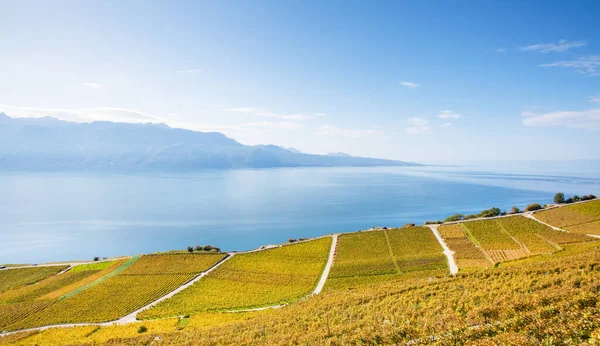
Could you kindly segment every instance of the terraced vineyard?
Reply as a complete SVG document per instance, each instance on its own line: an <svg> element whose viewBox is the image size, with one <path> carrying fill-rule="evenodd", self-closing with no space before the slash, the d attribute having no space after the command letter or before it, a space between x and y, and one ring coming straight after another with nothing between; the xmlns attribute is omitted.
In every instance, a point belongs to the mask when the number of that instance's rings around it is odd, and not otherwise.
<svg viewBox="0 0 600 346"><path fill-rule="evenodd" d="M422 276L435 275L445 275L447 270L446 259L439 244L429 228L425 227L412 227L407 228L361 232L341 235L339 239L335 261L326 286L331 289L345 288L378 282L392 280L399 274L405 275L412 272Z"/></svg>
<svg viewBox="0 0 600 346"><path fill-rule="evenodd" d="M600 307L598 303L600 256L599 242L565 245L565 250L550 256L535 256L483 271L476 271L451 277L417 278L398 276L397 280L358 287L350 291L329 290L300 304L294 304L282 309L270 310L252 314L204 314L191 317L188 326L178 331L175 320L147 321L130 325L98 328L84 327L46 330L40 333L23 333L0 339L0 344L32 345L99 344L157 344L204 344L248 345L331 344L346 345L429 344L434 336L437 344L526 345L582 344L595 346L600 340ZM146 333L137 333L141 324L149 328Z"/></svg>
<svg viewBox="0 0 600 346"><path fill-rule="evenodd" d="M78 288L87 284L90 280L94 280L99 276L104 276L119 266L124 261L116 261L99 264L77 266L62 274L49 276L44 279L33 284L24 286L11 290L3 292L0 296L0 330L3 330L12 324L16 323L49 307L60 297L66 292L70 292ZM39 267L31 269L37 269L44 268L44 273L55 273L59 270L66 267ZM10 269L13 271L30 270L28 269ZM30 272L25 276L33 276ZM107 268L102 271L101 268Z"/></svg>
<svg viewBox="0 0 600 346"><path fill-rule="evenodd" d="M448 272L446 256L442 253L443 249L429 228L425 227L411 227L407 228L385 230L387 234L395 262L397 263L399 273L403 273L417 271L425 272L430 271L437 271L442 275Z"/></svg>
<svg viewBox="0 0 600 346"><path fill-rule="evenodd" d="M41 266L39 267L12 269L0 270L0 293L28 285L31 285L60 272L67 268L69 266Z"/></svg>
<svg viewBox="0 0 600 346"><path fill-rule="evenodd" d="M460 224L451 224L438 227L438 231L448 246L454 253L454 257L458 267L460 268L479 267L489 267L491 263L481 249L472 242L465 233L464 227Z"/></svg>
<svg viewBox="0 0 600 346"><path fill-rule="evenodd" d="M207 269L223 258L225 254L180 254L170 255L154 255L144 256L137 260L119 261L120 266L106 274L113 265L98 272L103 272L105 276L79 287L63 296L57 301L53 301L44 309L28 315L24 318L9 325L8 329L21 329L44 325L83 322L101 322L115 320L157 299L178 287L192 278L198 273ZM85 271L73 271L73 276L82 275ZM166 274L157 275L158 271Z"/></svg>
<svg viewBox="0 0 600 346"><path fill-rule="evenodd" d="M535 213L535 217L544 222L560 228L565 229L571 232L583 234L595 234L600 235L600 198L592 201L555 208Z"/></svg>
<svg viewBox="0 0 600 346"><path fill-rule="evenodd" d="M313 290L324 268L332 241L330 237L319 239L256 252L235 255L192 286L171 298L160 303L156 306L139 314L137 318L146 318L166 317L198 313L207 311L241 309L284 303L294 301L306 296Z"/></svg>
<svg viewBox="0 0 600 346"><path fill-rule="evenodd" d="M122 273L124 275L159 275L182 274L193 274L203 272L225 257L224 253L204 254L186 253L184 254L166 254L146 255L141 257Z"/></svg>
<svg viewBox="0 0 600 346"><path fill-rule="evenodd" d="M494 218L490 220L473 221L463 223L466 229L480 246L486 251L494 262L499 262L517 259L527 256L529 253L524 250L520 244L513 239L511 237L500 225Z"/></svg>
<svg viewBox="0 0 600 346"><path fill-rule="evenodd" d="M536 254L551 253L561 248L560 245L590 241L594 239L580 234L576 234L557 231L549 227L534 220L521 216L516 216L512 217L497 219L497 222L506 230L519 241L525 245L532 254Z"/></svg>
<svg viewBox="0 0 600 346"><path fill-rule="evenodd" d="M335 261L330 274L330 278L391 274L396 273L396 269L388 248L386 237L383 231L370 231L363 232L344 234L339 237Z"/></svg>

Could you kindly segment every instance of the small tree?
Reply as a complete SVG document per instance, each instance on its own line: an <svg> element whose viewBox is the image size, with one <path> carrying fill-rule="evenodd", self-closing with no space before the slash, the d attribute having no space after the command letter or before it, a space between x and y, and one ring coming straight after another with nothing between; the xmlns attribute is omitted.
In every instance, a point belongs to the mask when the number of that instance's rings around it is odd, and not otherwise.
<svg viewBox="0 0 600 346"><path fill-rule="evenodd" d="M512 214L516 214L520 213L520 209L514 206L513 206L509 212L507 213Z"/></svg>
<svg viewBox="0 0 600 346"><path fill-rule="evenodd" d="M445 219L444 222L448 222L459 221L463 220L464 218L463 214L456 214L451 216L450 216Z"/></svg>
<svg viewBox="0 0 600 346"><path fill-rule="evenodd" d="M573 201L576 202L581 201L581 199L578 195L574 195L572 198Z"/></svg>
<svg viewBox="0 0 600 346"><path fill-rule="evenodd" d="M195 248L195 250L199 252L202 251L203 247L199 245L198 244Z"/></svg>
<svg viewBox="0 0 600 346"><path fill-rule="evenodd" d="M95 261L99 261L99 257L97 256L92 259Z"/></svg>
<svg viewBox="0 0 600 346"><path fill-rule="evenodd" d="M187 249L188 252L192 253L194 250L195 249L191 246L188 246Z"/></svg>
<svg viewBox="0 0 600 346"><path fill-rule="evenodd" d="M559 204L561 204L565 202L565 198L564 193L560 192L558 192L554 197L554 203Z"/></svg>

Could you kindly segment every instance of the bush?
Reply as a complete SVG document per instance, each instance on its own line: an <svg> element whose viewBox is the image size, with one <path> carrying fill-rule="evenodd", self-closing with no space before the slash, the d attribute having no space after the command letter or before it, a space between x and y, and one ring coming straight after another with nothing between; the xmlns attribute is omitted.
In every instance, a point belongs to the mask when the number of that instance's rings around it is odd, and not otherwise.
<svg viewBox="0 0 600 346"><path fill-rule="evenodd" d="M590 195L586 195L581 197L581 200L584 201L594 199L597 197L591 194Z"/></svg>
<svg viewBox="0 0 600 346"><path fill-rule="evenodd" d="M574 195L572 198L573 201L576 202L580 201L581 199L582 198L577 195Z"/></svg>
<svg viewBox="0 0 600 346"><path fill-rule="evenodd" d="M99 256L98 258L97 256L92 259L95 261L99 261Z"/></svg>
<svg viewBox="0 0 600 346"><path fill-rule="evenodd" d="M288 239L288 243L295 243L297 240L298 239L290 238Z"/></svg>
<svg viewBox="0 0 600 346"><path fill-rule="evenodd" d="M533 211L542 209L542 207L538 204L536 203L528 205L525 209L525 211Z"/></svg>
<svg viewBox="0 0 600 346"><path fill-rule="evenodd" d="M569 198L565 200L564 203L567 204L573 203L575 201L571 198Z"/></svg>
<svg viewBox="0 0 600 346"><path fill-rule="evenodd" d="M192 253L194 250L195 249L191 246L188 246L187 249L188 252Z"/></svg>
<svg viewBox="0 0 600 346"><path fill-rule="evenodd" d="M478 217L477 215L473 214L469 214L465 216L464 219L464 220L468 220L473 219Z"/></svg>
<svg viewBox="0 0 600 346"><path fill-rule="evenodd" d="M448 222L459 221L463 220L464 218L463 214L456 214L451 216L450 216L445 219L444 222Z"/></svg>
<svg viewBox="0 0 600 346"><path fill-rule="evenodd" d="M147 327L142 325L142 326L139 327L137 331L138 335L139 334L147 332L148 328L147 330Z"/></svg>
<svg viewBox="0 0 600 346"><path fill-rule="evenodd" d="M428 220L424 222L424 225L442 224L442 221L439 220L435 221Z"/></svg>
<svg viewBox="0 0 600 346"><path fill-rule="evenodd" d="M560 192L558 192L554 197L554 203L559 204L561 204L565 202L565 198L564 193Z"/></svg>
<svg viewBox="0 0 600 346"><path fill-rule="evenodd" d="M507 213L510 214L516 214L521 213L520 209L514 206L513 206L509 212Z"/></svg>
<svg viewBox="0 0 600 346"><path fill-rule="evenodd" d="M198 245L198 246L195 247L195 250L199 252L203 250L203 247Z"/></svg>

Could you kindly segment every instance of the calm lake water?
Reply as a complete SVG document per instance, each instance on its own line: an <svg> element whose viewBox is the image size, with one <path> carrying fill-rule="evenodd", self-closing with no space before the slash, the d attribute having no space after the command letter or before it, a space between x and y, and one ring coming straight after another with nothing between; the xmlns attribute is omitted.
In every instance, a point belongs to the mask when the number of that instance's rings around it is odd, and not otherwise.
<svg viewBox="0 0 600 346"><path fill-rule="evenodd" d="M556 191L572 194L600 193L600 165L583 162L557 168L556 164L511 164L450 167L305 168L210 171L187 173L44 173L0 172L0 263L37 263L45 261L82 259L182 249L190 245L212 244L227 250L246 250L265 244L285 242L289 238L310 237L337 232L346 232L378 226L393 226L439 219L458 212L470 213L494 206L507 209L513 206L523 207L532 202L549 203Z"/></svg>

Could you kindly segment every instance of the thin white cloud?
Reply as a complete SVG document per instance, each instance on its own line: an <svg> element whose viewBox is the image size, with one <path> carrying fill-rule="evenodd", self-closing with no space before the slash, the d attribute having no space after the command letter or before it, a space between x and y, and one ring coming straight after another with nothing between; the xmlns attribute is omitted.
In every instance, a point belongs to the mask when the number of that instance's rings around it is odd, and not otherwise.
<svg viewBox="0 0 600 346"><path fill-rule="evenodd" d="M421 86L421 85L416 83L405 81L401 82L400 83L400 84L411 89L415 89Z"/></svg>
<svg viewBox="0 0 600 346"><path fill-rule="evenodd" d="M496 47L495 52L499 53L503 53L505 52L505 48L497 48Z"/></svg>
<svg viewBox="0 0 600 346"><path fill-rule="evenodd" d="M454 112L450 110L443 110L438 116L439 118L444 119L457 119L461 117L463 115Z"/></svg>
<svg viewBox="0 0 600 346"><path fill-rule="evenodd" d="M13 117L35 118L46 117L53 117L61 120L77 122L107 121L133 123L156 123L167 122L173 118L166 116L160 116L136 110L111 107L83 108L77 109L42 108L4 105L0 104L0 109Z"/></svg>
<svg viewBox="0 0 600 346"><path fill-rule="evenodd" d="M91 88L99 89L104 87L104 85L99 83L93 82L86 82L82 84L84 85L83 86Z"/></svg>
<svg viewBox="0 0 600 346"><path fill-rule="evenodd" d="M589 102L594 103L600 103L600 95L596 96L589 97Z"/></svg>
<svg viewBox="0 0 600 346"><path fill-rule="evenodd" d="M443 124L442 123L442 127L447 127L452 126L452 123L448 122L447 122Z"/></svg>
<svg viewBox="0 0 600 346"><path fill-rule="evenodd" d="M279 114L271 111L249 107L237 107L233 108L227 108L222 111L240 113L252 114L263 117L275 118L284 120L293 121L300 121L312 118L314 115L298 114ZM319 114L325 114L323 113L316 113Z"/></svg>
<svg viewBox="0 0 600 346"><path fill-rule="evenodd" d="M255 122L247 123L246 126L254 128L272 129L295 130L300 130L304 128L304 125L300 123L292 121L282 121L278 122Z"/></svg>
<svg viewBox="0 0 600 346"><path fill-rule="evenodd" d="M543 53L557 52L561 52L566 51L570 49L585 46L587 43L584 41L575 41L569 42L565 40L561 40L557 43L552 43L536 44L528 46L521 48L521 50L526 51L535 51Z"/></svg>
<svg viewBox="0 0 600 346"><path fill-rule="evenodd" d="M406 131L413 134L419 134L431 132L430 131L429 121L427 119L416 117L408 119L409 127L405 128L405 132Z"/></svg>
<svg viewBox="0 0 600 346"><path fill-rule="evenodd" d="M360 138L364 137L369 136L379 135L381 131L369 129L360 129L362 130L344 128L328 125L322 125L317 128L317 135L324 136L334 136L356 138Z"/></svg>
<svg viewBox="0 0 600 346"><path fill-rule="evenodd" d="M532 112L522 112L523 117L522 124L526 126L544 127L553 126L563 126L573 128L581 128L593 130L600 130L600 108L596 108L582 111L561 111L539 114Z"/></svg>
<svg viewBox="0 0 600 346"><path fill-rule="evenodd" d="M202 69L201 69L195 68L197 69L192 69L180 70L176 72L180 74L193 75L202 72Z"/></svg>
<svg viewBox="0 0 600 346"><path fill-rule="evenodd" d="M596 55L594 56L581 57L574 60L561 61L548 64L542 64L538 66L543 67L560 67L573 69L581 73L592 75L596 75L600 74L597 70L600 69L600 55Z"/></svg>
<svg viewBox="0 0 600 346"><path fill-rule="evenodd" d="M44 108L8 105L0 104L0 113L6 113L8 116L16 118L32 118L51 117L66 121L81 123L89 123L95 121L106 121L126 123L163 123L173 128L179 128L197 131L212 132L220 132L225 134L234 138L241 137L246 137L261 138L267 134L264 129L249 127L218 124L211 124L183 121L181 120L181 116L175 113L170 113L166 115L158 115L136 110L111 107L84 108L76 109L50 108Z"/></svg>

